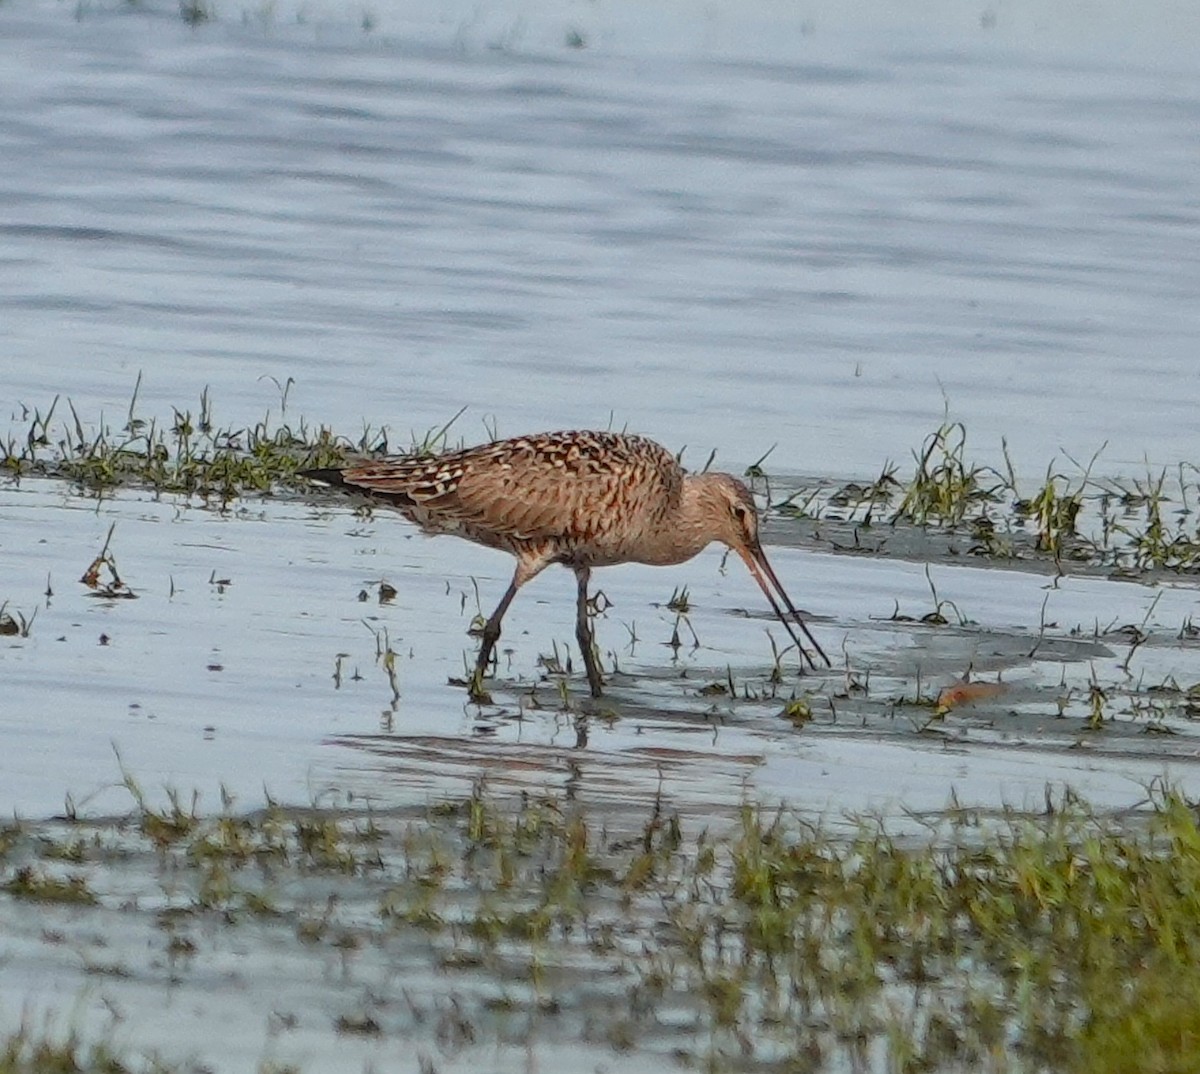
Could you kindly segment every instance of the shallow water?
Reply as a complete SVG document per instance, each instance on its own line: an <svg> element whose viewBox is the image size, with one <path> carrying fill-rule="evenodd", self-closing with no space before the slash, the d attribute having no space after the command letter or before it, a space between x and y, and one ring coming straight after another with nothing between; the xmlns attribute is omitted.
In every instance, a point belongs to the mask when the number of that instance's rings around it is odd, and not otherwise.
<svg viewBox="0 0 1200 1074"><path fill-rule="evenodd" d="M51 479L0 488L8 612L31 620L28 636L0 636L5 703L0 709L0 812L35 818L66 812L95 822L31 825L28 852L2 864L5 884L25 857L51 872L85 876L99 908L42 907L0 894L0 1028L77 1035L193 1069L240 1070L273 1060L331 1073L348 1069L638 1071L660 1069L677 1047L701 1055L706 1045L686 1001L660 1008L632 1045L619 1045L631 961L619 981L582 951L556 951L542 985L526 986L527 966L455 964L463 938L379 923L380 889L371 872L315 878L298 863L261 879L280 911L224 914L197 906L198 861L181 870L148 849L120 850L137 829L131 784L154 807L176 799L186 811L255 810L270 801L367 810L421 832L421 808L483 788L500 803L522 792L583 809L593 830L637 835L655 803L693 832L729 827L743 802L789 803L806 823L852 831L854 814L880 814L895 832L919 832L948 807L1040 809L1069 788L1102 810L1124 811L1145 802L1156 780L1200 796L1200 736L1178 691L1160 696L1153 686L1200 683L1200 648L1179 635L1196 604L1195 589L988 568L879 559L772 543L769 554L840 667L801 679L789 653L773 689L767 615L750 577L712 552L675 571L630 567L597 572L611 605L596 625L606 664L620 662L605 699L593 704L574 675L566 695L539 659L570 647L574 579L550 570L522 593L509 614L494 705L468 706L462 687L447 684L471 657L476 584L485 607L506 584L510 559L451 539L426 540L385 510L365 519L337 500L243 500L227 513L128 490L98 503ZM935 719L931 706L908 703L952 684L970 667L1005 692ZM104 599L78 580L106 541L132 598ZM687 583L697 647L667 645L677 625L668 588ZM929 583L962 614L942 627L918 622L934 606ZM1090 682L1106 689L1104 729L1086 730ZM80 838L88 849L81 867L37 855ZM784 716L790 695L810 696L813 719L798 726ZM381 645L396 652L398 700L377 657ZM1129 650L1123 624L1141 624L1148 638L1120 670ZM237 889L260 882L251 866L237 873ZM319 942L305 938L304 928L329 920ZM396 586L394 600L378 602L380 580ZM732 679L738 699L718 689Z"/></svg>
<svg viewBox="0 0 1200 1074"><path fill-rule="evenodd" d="M212 808L223 786L250 808L263 804L263 792L288 803L342 804L350 796L413 805L463 793L482 775L500 790L554 786L599 802L662 790L676 809L721 813L751 795L826 812L940 808L953 788L966 801L1021 806L1039 800L1046 784L1073 783L1105 805L1127 805L1157 773L1192 785L1196 738L1177 701L1165 721L1174 735L1148 735L1165 720L1126 707L1153 685L1200 682L1200 652L1178 634L1196 604L1195 591L1084 577L1061 580L1010 570L906 563L773 546L771 556L835 661L834 669L800 678L794 652L783 658L783 684L771 687L770 618L743 567L710 551L682 569L611 568L597 575L610 606L597 624L606 666L619 665L607 698L596 704L581 694L577 674L565 699L542 661L571 654L574 582L567 571L549 571L523 592L507 618L494 704L474 707L449 679L462 677L474 647L467 628L507 585L511 559L449 538L426 539L386 510L364 519L336 501L245 501L229 515L129 491L96 505L53 481L28 480L2 491L9 607L34 620L28 635L1 638L6 687L0 811L34 817L62 810L68 794L76 810L95 816L130 808L121 773L128 770L151 795L198 790ZM1005 683L1005 693L931 723L932 709L904 702L951 685L968 670ZM117 567L136 599L103 599L78 581L110 530ZM1083 729L1091 675L1113 690L1110 726L1100 735ZM916 621L934 608L929 580L966 622L934 627ZM813 720L797 729L779 715L793 692L811 696ZM1142 624L1149 637L1123 673L1127 624ZM691 607L685 624L665 607L674 586L686 584ZM390 646L396 655L397 701L378 653ZM380 581L396 586L395 600L379 603ZM848 674L867 688L847 691Z"/></svg>
<svg viewBox="0 0 1200 1074"><path fill-rule="evenodd" d="M0 4L0 432L24 437L30 408L69 396L85 423L122 425L140 372L139 412L166 420L209 388L222 426L282 415L350 434L385 423L399 446L468 406L456 436L586 425L628 426L738 470L776 443L771 472L865 479L918 445L948 410L992 464L1006 435L1020 476L1035 482L1060 448L1084 459L1107 441L1095 473L1126 474L1192 457L1200 276L1200 74L1194 14L1165 4L1136 16L1094 5L1086 19L1015 4L973 12L954 4L898 13L759 3L697 13L688 5L221 6L217 23L185 27L175 6ZM32 623L27 637L0 635L0 814L118 816L133 807L125 775L159 803L173 790L211 813L222 800L414 808L487 784L495 795L547 789L603 808L661 800L697 823L719 823L748 798L828 818L879 810L900 827L948 803L1038 808L1050 788L1073 787L1099 808L1127 809L1159 778L1200 795L1200 748L1185 690L1200 681L1195 588L994 568L915 541L900 558L832 554L829 543L773 521L767 535L774 564L836 666L801 680L790 655L774 688L768 616L746 572L712 552L672 572L627 566L597 575L611 606L598 623L600 647L621 668L599 706L546 670L544 657L572 652L573 579L551 570L520 596L508 617L495 704L472 707L455 685L475 647L467 628L503 592L512 562L453 540L426 541L393 515L364 518L334 499L243 499L225 513L133 490L96 502L53 480L0 485L0 602ZM117 915L48 956L51 916L6 901L4 1026L87 985L92 946L138 949L146 923ZM160 1046L173 1001L207 1024L241 1018L217 1069L271 1054L271 1011L213 998L205 977L126 1032L140 1046ZM291 1034L306 1069L344 1069L324 984L303 979L287 997L314 1035ZM268 935L233 980L267 995L298 968ZM113 527L111 551L136 599L100 599L78 581ZM971 669L1003 692L937 719L927 701ZM551 1041L491 1059L496 1070L561 1069L574 1050ZM106 983L104 994L140 1010L160 986L155 975ZM645 1070L647 1059L588 1050L586 1069ZM811 695L812 718L798 727L783 714L790 694ZM1093 685L1104 690L1104 731L1086 730ZM693 606L684 625L664 605L685 584ZM931 579L954 624L930 627ZM395 651L398 700L378 657ZM358 1064L392 1054L356 1040ZM479 1070L476 1050L438 1064ZM1149 634L1131 657L1126 623Z"/></svg>

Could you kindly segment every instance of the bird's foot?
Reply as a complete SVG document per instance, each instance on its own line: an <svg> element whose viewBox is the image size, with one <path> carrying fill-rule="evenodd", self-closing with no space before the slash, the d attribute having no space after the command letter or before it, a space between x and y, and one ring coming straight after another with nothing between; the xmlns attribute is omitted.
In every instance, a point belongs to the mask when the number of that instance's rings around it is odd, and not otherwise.
<svg viewBox="0 0 1200 1074"><path fill-rule="evenodd" d="M469 698L472 703L483 705L492 703L491 693L485 688L483 669L477 668L468 683L468 690Z"/></svg>

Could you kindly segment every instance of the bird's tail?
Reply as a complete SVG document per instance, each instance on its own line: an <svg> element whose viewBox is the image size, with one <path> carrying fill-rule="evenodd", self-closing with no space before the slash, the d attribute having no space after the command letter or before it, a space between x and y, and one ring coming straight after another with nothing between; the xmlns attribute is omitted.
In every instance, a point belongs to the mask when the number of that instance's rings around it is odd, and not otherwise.
<svg viewBox="0 0 1200 1074"><path fill-rule="evenodd" d="M345 486L346 482L343 470L335 468L320 468L298 471L297 476L312 482L336 488Z"/></svg>

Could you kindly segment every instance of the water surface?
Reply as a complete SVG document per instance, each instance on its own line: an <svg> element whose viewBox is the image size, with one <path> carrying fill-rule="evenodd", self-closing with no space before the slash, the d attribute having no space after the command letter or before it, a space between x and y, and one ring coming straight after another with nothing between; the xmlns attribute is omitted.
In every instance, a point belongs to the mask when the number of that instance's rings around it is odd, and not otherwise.
<svg viewBox="0 0 1200 1074"><path fill-rule="evenodd" d="M1187 14L1168 8L1139 17L1099 8L1074 22L1018 7L969 13L931 5L906 15L750 5L700 14L684 6L370 8L219 7L219 22L186 27L173 7L80 5L78 13L19 0L4 6L0 133L0 316L5 324L4 400L42 406L62 391L89 415L122 413L139 370L146 401L167 414L209 386L229 421L247 421L280 402L275 385L293 379L292 411L343 430L386 422L402 437L470 406L461 433L474 440L489 415L502 433L614 422L743 465L775 443L778 469L863 477L915 446L949 406L990 460L1006 435L1022 472L1034 480L1060 447L1084 458L1107 441L1101 465L1111 472L1190 458L1197 333L1200 83Z"/></svg>

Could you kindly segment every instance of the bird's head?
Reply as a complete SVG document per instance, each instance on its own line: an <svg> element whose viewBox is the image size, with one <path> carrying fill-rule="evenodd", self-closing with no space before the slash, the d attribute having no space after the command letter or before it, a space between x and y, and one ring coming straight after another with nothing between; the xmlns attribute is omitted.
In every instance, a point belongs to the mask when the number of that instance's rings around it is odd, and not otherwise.
<svg viewBox="0 0 1200 1074"><path fill-rule="evenodd" d="M732 475L721 473L709 473L700 476L704 483L707 513L715 538L744 557L747 552L759 548L758 521L757 509L752 492L742 481Z"/></svg>
<svg viewBox="0 0 1200 1074"><path fill-rule="evenodd" d="M800 652L815 666L813 659L805 650L793 627L793 623L799 625L804 635L828 665L829 660L803 621L770 564L761 543L757 508L751 490L740 480L727 473L707 473L692 479L700 482L710 534L715 539L721 541L740 556L767 598L774 612L788 631Z"/></svg>

